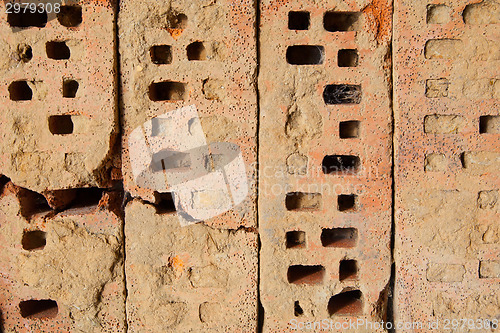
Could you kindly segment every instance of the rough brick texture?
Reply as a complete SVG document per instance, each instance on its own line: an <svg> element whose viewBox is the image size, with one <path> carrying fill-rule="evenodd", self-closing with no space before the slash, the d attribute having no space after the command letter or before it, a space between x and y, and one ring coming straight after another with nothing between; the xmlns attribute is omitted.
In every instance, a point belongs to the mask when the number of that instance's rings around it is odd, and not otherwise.
<svg viewBox="0 0 500 333"><path fill-rule="evenodd" d="M500 4L496 1L447 1L443 3L433 3L399 0L395 2L394 59L394 96L395 130L396 242L395 246L396 276L395 312L396 320L409 322L418 321L424 323L439 320L441 331L446 319L498 319L499 297L498 268L495 263L499 256L499 206L497 202L499 185L499 138L495 123L499 108L498 81L500 72L499 23ZM413 330L414 332L428 332L428 327Z"/></svg>
<svg viewBox="0 0 500 333"><path fill-rule="evenodd" d="M218 230L202 224L181 227L175 213L158 214L155 207L136 199L127 205L125 229L126 244L127 308L128 332L255 332L257 323L257 234L244 229L234 230Z"/></svg>
<svg viewBox="0 0 500 333"><path fill-rule="evenodd" d="M132 174L129 147L129 133L152 118L184 106L193 105L197 108L208 143L221 141L235 143L241 148L249 179L255 179L257 111L255 85L256 55L255 26L255 10L252 1L200 1L191 2L175 1L165 4L154 1L121 1L120 7L119 31L123 89L123 168L125 188L134 195L153 202L153 191L138 187ZM255 185L252 184L248 199L234 210L216 218L205 221L206 224L224 228L236 228L241 225L255 226ZM178 83L179 90L170 92L168 85L152 92L153 84L168 81Z"/></svg>
<svg viewBox="0 0 500 333"><path fill-rule="evenodd" d="M390 61L391 5L385 1L333 2L261 1L260 60L259 90L260 94L260 116L259 151L260 155L259 226L262 244L260 294L264 312L264 332L283 332L291 330L290 321L304 322L330 318L335 322L361 318L373 320L385 318L386 290L390 275L391 188L391 152ZM295 52L292 46L314 46Z"/></svg>
<svg viewBox="0 0 500 333"><path fill-rule="evenodd" d="M84 204L80 201L72 204L62 211L52 210L44 201L43 196L8 183L0 196L0 275L0 299L1 319L0 326L7 332L125 332L125 288L122 243L122 219L108 209L114 209L109 203L114 194L105 194L94 198L98 204Z"/></svg>
<svg viewBox="0 0 500 333"><path fill-rule="evenodd" d="M112 166L111 151L117 131L116 120L116 107L114 33L115 6L113 2L101 1L69 1L64 8L80 8L82 13L73 13L72 20L61 14L49 13L46 20L36 27L16 27L32 20L27 18L17 20L7 15L4 1L0 6L0 35L4 41L0 47L0 170L16 184L40 192L44 190L89 186L106 186L110 179Z"/></svg>

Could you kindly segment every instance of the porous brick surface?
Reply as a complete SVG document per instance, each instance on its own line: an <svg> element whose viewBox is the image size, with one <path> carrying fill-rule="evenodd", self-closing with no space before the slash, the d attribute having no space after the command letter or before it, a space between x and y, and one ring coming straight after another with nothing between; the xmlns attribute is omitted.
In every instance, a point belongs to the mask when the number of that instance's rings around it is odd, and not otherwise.
<svg viewBox="0 0 500 333"><path fill-rule="evenodd" d="M57 189L88 186L106 186L110 179L113 166L112 150L117 132L116 91L114 34L115 3L106 1L67 1L64 5L60 14L48 13L45 20L35 21L38 26L18 27L34 22L31 18L17 19L15 15L6 13L6 2L0 3L0 35L3 41L0 50L0 169L16 184L40 192L47 189Z"/></svg>
<svg viewBox="0 0 500 333"><path fill-rule="evenodd" d="M230 142L238 145L242 152L249 179L254 179L256 171L257 109L255 85L256 57L255 22L255 10L253 1L173 1L166 4L155 1L130 1L120 1L119 29L123 100L122 119L124 132L123 139L123 171L125 188L134 195L154 203L153 190L139 188L132 173L130 145L130 133L152 118L184 106L195 105L208 143L219 142ZM255 208L256 188L253 181L247 200L230 212L216 218L205 221L206 224L224 228L236 228L241 225L255 226ZM178 87L160 87L153 92L155 84L174 81ZM153 135L145 131L144 136Z"/></svg>
<svg viewBox="0 0 500 333"><path fill-rule="evenodd" d="M499 18L500 4L496 1L470 1L420 2L400 0L395 2L394 31L394 73L395 159L395 255L396 269L395 312L396 320L402 322L439 323L439 331L445 330L446 320L460 319L483 320L498 320L499 308L498 258L500 254L498 189L500 185L499 170L500 139L498 135L500 50L498 42L500 35ZM487 326L476 321L476 325L459 327L458 331L490 331ZM416 327L404 331L429 332L429 327Z"/></svg>
<svg viewBox="0 0 500 333"><path fill-rule="evenodd" d="M260 99L259 161L260 165L259 200L259 228L262 245L260 253L260 296L264 311L264 332L291 332L296 324L328 319L341 323L359 319L372 320L385 319L387 290L390 275L391 185L391 149L390 64L391 6L389 1L328 2L324 1L261 1L261 10L259 92ZM353 331L360 332L365 330L361 327Z"/></svg>
<svg viewBox="0 0 500 333"><path fill-rule="evenodd" d="M242 228L237 230L223 230L212 228L201 223L184 227L180 226L176 213L159 214L154 206L135 199L128 204L125 211L126 215L125 229L126 245L127 306L128 332L255 332L257 323L257 234Z"/></svg>
<svg viewBox="0 0 500 333"><path fill-rule="evenodd" d="M83 205L79 202L68 206L66 210L51 210L41 195L8 183L0 196L0 304L1 313L0 327L6 332L126 332L125 311L125 285L123 261L123 249L122 220L112 210L111 200L113 193L95 197L97 205Z"/></svg>

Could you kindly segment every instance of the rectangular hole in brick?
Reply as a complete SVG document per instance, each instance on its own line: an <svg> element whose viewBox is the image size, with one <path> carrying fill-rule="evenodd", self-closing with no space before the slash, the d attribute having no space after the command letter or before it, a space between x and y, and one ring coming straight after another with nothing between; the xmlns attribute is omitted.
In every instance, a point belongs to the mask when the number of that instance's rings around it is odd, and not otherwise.
<svg viewBox="0 0 500 333"><path fill-rule="evenodd" d="M317 45L296 45L287 47L286 55L286 59L289 64L296 65L313 65L322 64L324 60L324 47Z"/></svg>
<svg viewBox="0 0 500 333"><path fill-rule="evenodd" d="M359 136L360 121L356 121L354 120L352 121L346 121L340 122L339 127L339 136L341 139L354 138L358 138Z"/></svg>
<svg viewBox="0 0 500 333"><path fill-rule="evenodd" d="M328 303L328 311L330 315L358 315L362 314L363 308L362 298L362 294L360 290L347 290L349 291L344 291L336 295L331 297Z"/></svg>
<svg viewBox="0 0 500 333"><path fill-rule="evenodd" d="M299 317L297 316L301 316L305 313L304 312L302 308L299 303L299 301L295 301L294 304L294 316Z"/></svg>
<svg viewBox="0 0 500 333"><path fill-rule="evenodd" d="M48 203L46 199L42 194L23 188L19 190L18 194L20 205L20 212L22 216L29 220L35 215L48 213L52 210Z"/></svg>
<svg viewBox="0 0 500 333"><path fill-rule="evenodd" d="M46 319L55 318L58 313L58 307L57 302L52 300L46 299L44 300L31 300L21 301L19 304L20 313L23 318L32 319Z"/></svg>
<svg viewBox="0 0 500 333"><path fill-rule="evenodd" d="M306 236L304 231L290 231L286 233L286 248L301 248L305 247L306 240Z"/></svg>
<svg viewBox="0 0 500 333"><path fill-rule="evenodd" d="M66 79L64 80L63 81L63 97L66 98L75 98L79 87L79 83L75 80L71 79Z"/></svg>
<svg viewBox="0 0 500 333"><path fill-rule="evenodd" d="M343 49L338 51L338 67L357 67L359 58L357 49Z"/></svg>
<svg viewBox="0 0 500 333"><path fill-rule="evenodd" d="M154 192L156 212L158 214L162 214L175 213L176 211L173 195L171 192Z"/></svg>
<svg viewBox="0 0 500 333"><path fill-rule="evenodd" d="M321 235L321 242L324 247L352 248L356 246L358 238L358 233L357 229L353 228L334 228L332 229L323 229Z"/></svg>
<svg viewBox="0 0 500 333"><path fill-rule="evenodd" d="M168 64L172 63L172 53L171 46L169 45L155 45L150 48L150 56L153 63L158 64Z"/></svg>
<svg viewBox="0 0 500 333"><path fill-rule="evenodd" d="M199 41L197 41L188 45L186 50L187 52L187 56L188 60L193 61L207 60L207 52L203 42Z"/></svg>
<svg viewBox="0 0 500 333"><path fill-rule="evenodd" d="M290 192L292 193L287 193L285 200L285 205L288 211L312 210L317 210L321 209L322 203L322 194L318 193Z"/></svg>
<svg viewBox="0 0 500 333"><path fill-rule="evenodd" d="M500 116L493 116L490 115L486 116L480 116L479 123L479 132L482 134L500 134Z"/></svg>
<svg viewBox="0 0 500 333"><path fill-rule="evenodd" d="M44 248L46 244L46 233L40 230L35 230L31 231L25 230L23 234L22 241L22 246L24 250L40 250Z"/></svg>
<svg viewBox="0 0 500 333"><path fill-rule="evenodd" d="M51 59L58 60L62 60L69 59L70 57L70 50L65 41L51 41L46 43L46 49L47 57Z"/></svg>
<svg viewBox="0 0 500 333"><path fill-rule="evenodd" d="M325 272L325 268L320 265L293 265L288 268L287 277L289 283L296 284L318 284L322 283L324 278Z"/></svg>
<svg viewBox="0 0 500 333"><path fill-rule="evenodd" d="M72 201L71 208L81 208L96 207L99 203L105 191L106 190L101 188L95 187L89 188L76 188L75 199Z"/></svg>
<svg viewBox="0 0 500 333"><path fill-rule="evenodd" d="M288 29L293 30L308 30L310 25L310 13L306 11L292 11L288 13Z"/></svg>
<svg viewBox="0 0 500 333"><path fill-rule="evenodd" d="M31 100L33 95L32 91L30 87L27 82L28 81L15 81L10 84L8 88L9 94L10 99L14 101L20 101Z"/></svg>
<svg viewBox="0 0 500 333"><path fill-rule="evenodd" d="M323 23L325 30L331 32L354 31L359 30L360 26L360 19L361 13L357 12L326 12L323 19Z"/></svg>
<svg viewBox="0 0 500 333"><path fill-rule="evenodd" d="M70 115L56 115L54 116L49 116L48 120L50 132L55 135L65 135L73 133L74 125L73 126L72 116Z"/></svg>
<svg viewBox="0 0 500 333"><path fill-rule="evenodd" d="M60 7L60 11L57 15L57 18L60 24L66 27L76 27L82 23L82 10L81 6L75 5L64 5Z"/></svg>
<svg viewBox="0 0 500 333"><path fill-rule="evenodd" d="M339 84L333 84L325 86L323 93L323 97L325 104L359 104L361 101L361 85Z"/></svg>
<svg viewBox="0 0 500 333"><path fill-rule="evenodd" d="M349 280L357 280L358 278L358 268L357 261L355 260L343 260L340 262L339 269L339 279L340 281Z"/></svg>
<svg viewBox="0 0 500 333"><path fill-rule="evenodd" d="M170 101L183 100L185 99L186 85L185 83L169 81L165 81L163 82L154 82L150 85L149 90L149 96L150 100L155 101Z"/></svg>
<svg viewBox="0 0 500 333"><path fill-rule="evenodd" d="M351 194L347 195L343 194L339 195L337 200L338 204L338 210L343 212L348 211L352 211L356 210L357 196L358 195Z"/></svg>
<svg viewBox="0 0 500 333"><path fill-rule="evenodd" d="M24 13L25 7L21 7L21 9L19 13L12 12L7 14L7 18L8 24L12 27L26 28L29 27L37 27L41 28L46 26L48 19L47 14L44 9L40 14L38 6L36 13L31 13L28 8Z"/></svg>
<svg viewBox="0 0 500 333"><path fill-rule="evenodd" d="M327 155L323 158L322 165L322 169L323 173L328 174L333 174L344 173L348 174L357 172L360 166L360 161L359 157L350 155Z"/></svg>

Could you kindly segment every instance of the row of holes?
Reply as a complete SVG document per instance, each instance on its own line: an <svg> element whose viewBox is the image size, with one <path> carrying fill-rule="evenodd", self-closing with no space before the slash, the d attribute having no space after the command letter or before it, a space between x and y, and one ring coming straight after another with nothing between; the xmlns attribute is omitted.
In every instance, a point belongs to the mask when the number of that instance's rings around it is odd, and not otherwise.
<svg viewBox="0 0 500 333"><path fill-rule="evenodd" d="M48 58L56 60L66 60L70 58L71 52L65 41L50 41L46 43L46 53ZM20 44L17 48L17 52L18 60L26 63L30 61L33 57L33 52L31 46L24 44Z"/></svg>
<svg viewBox="0 0 500 333"><path fill-rule="evenodd" d="M38 6L35 13L30 12L29 7L25 12L25 7L21 7L21 11L17 13L12 12L8 13L7 20L8 24L12 27L24 28L33 27L37 27L42 28L46 26L48 20L48 16L45 8L40 14ZM61 5L59 14L57 12L57 18L60 24L66 27L78 27L82 22L82 8L79 6L73 5L75 6Z"/></svg>
<svg viewBox="0 0 500 333"><path fill-rule="evenodd" d="M359 20L362 14L358 12L337 12L329 11L324 14L323 19L323 26L326 31L333 32L355 31L359 29ZM306 11L292 11L288 13L288 28L291 30L308 30L310 27L310 13Z"/></svg>
<svg viewBox="0 0 500 333"><path fill-rule="evenodd" d="M316 65L323 64L324 60L324 47L319 45L294 45L288 47L286 53L286 59L289 64L296 65ZM355 49L342 49L338 51L337 62L338 67L358 67L359 58L358 51Z"/></svg>
<svg viewBox="0 0 500 333"><path fill-rule="evenodd" d="M323 92L323 97L325 104L335 105L340 104L359 104L361 101L361 85L339 84L332 84L330 85L326 85ZM187 84L185 83L173 81L163 81L159 82L153 82L149 87L149 92L148 92L150 100L155 101L178 101L186 99Z"/></svg>
<svg viewBox="0 0 500 333"><path fill-rule="evenodd" d="M432 4L427 6L427 10L426 21L427 24L445 24L450 22L451 16L452 11L450 7L444 4ZM469 11L473 10L474 6L479 4L477 2L476 4L468 5L465 8L462 13L462 19L465 24L470 24L466 18L469 13ZM486 2L479 2L480 3L486 4ZM492 18L494 15L492 13Z"/></svg>
<svg viewBox="0 0 500 333"><path fill-rule="evenodd" d="M485 116L480 116L479 119L478 129L480 134L500 134L500 115L487 115ZM424 133L440 134L444 134L446 132L439 132L437 133L428 128L427 129L426 120L430 117L435 117L436 115L426 116L424 122ZM453 133L458 133L459 129L451 123L450 125L452 130L446 134Z"/></svg>
<svg viewBox="0 0 500 333"><path fill-rule="evenodd" d="M32 100L33 96L32 90L27 81L23 80L24 81L15 81L10 84L8 88L10 100L17 101L23 101ZM75 98L79 87L78 81L71 79L64 79L62 86L62 94L64 98Z"/></svg>
<svg viewBox="0 0 500 333"><path fill-rule="evenodd" d="M340 293L331 297L328 303L327 309L330 316L335 315L345 316L346 315L361 315L363 310L362 292L359 290L346 288ZM294 301L294 314L296 317L304 315L304 311L300 305L299 301Z"/></svg>
<svg viewBox="0 0 500 333"><path fill-rule="evenodd" d="M292 192L286 194L285 201L285 205L287 210L292 211L297 211L320 210L322 207L322 197L321 193ZM353 211L357 210L358 200L358 196L354 194L342 194L337 196L337 206L338 210L344 212Z"/></svg>
<svg viewBox="0 0 500 333"><path fill-rule="evenodd" d="M325 268L321 265L293 265L288 268L287 277L289 283L294 284L301 284L310 285L323 283L325 274ZM354 280L358 280L358 265L356 260L350 259L340 260L339 269L339 281Z"/></svg>
<svg viewBox="0 0 500 333"><path fill-rule="evenodd" d="M171 64L173 59L172 51L172 47L169 45L156 45L151 47L149 53L150 53L151 61L156 64ZM187 59L190 61L198 61L207 60L207 52L203 42L197 41L188 45L186 49Z"/></svg>
<svg viewBox="0 0 500 333"><path fill-rule="evenodd" d="M352 248L357 245L358 237L358 233L357 229L353 228L335 228L331 229L323 229L321 235L320 239L323 247L348 248ZM286 233L286 248L293 249L298 249L306 247L306 235L304 231L290 231Z"/></svg>

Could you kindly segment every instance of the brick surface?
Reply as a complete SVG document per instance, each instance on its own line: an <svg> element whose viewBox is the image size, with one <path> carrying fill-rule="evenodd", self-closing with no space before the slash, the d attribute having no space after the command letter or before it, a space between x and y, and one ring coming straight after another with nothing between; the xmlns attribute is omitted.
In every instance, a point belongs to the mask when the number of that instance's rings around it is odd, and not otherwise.
<svg viewBox="0 0 500 333"><path fill-rule="evenodd" d="M499 241L497 192L500 185L498 157L500 141L494 120L498 117L499 33L498 18L500 7L497 1L448 1L441 3L399 0L395 2L394 59L394 106L396 123L395 142L396 153L395 168L396 199L395 203L396 271L395 316L398 321L426 323L440 321L439 331L444 330L445 320L458 319L498 319L499 297L499 282L495 264L500 252ZM429 332L427 326L406 331ZM476 330L489 331L486 327L475 326ZM470 328L466 327L460 331L467 332Z"/></svg>
<svg viewBox="0 0 500 333"><path fill-rule="evenodd" d="M259 89L260 94L259 171L259 226L262 245L260 254L261 266L260 294L264 312L264 332L283 332L292 330L291 320L301 323L330 318L333 323L359 319L374 320L385 319L386 289L390 275L391 179L390 37L391 28L391 5L385 1L334 2L261 1L260 62ZM292 46L317 46L294 53ZM348 155L339 158L333 155Z"/></svg>
<svg viewBox="0 0 500 333"><path fill-rule="evenodd" d="M55 13L46 14L48 20L44 27L15 27L20 24L6 13L6 2L0 3L0 35L3 41L0 50L0 170L17 184L40 192L44 190L88 186L107 186L112 168L111 151L117 131L116 120L116 107L114 33L115 6L113 2L101 1L69 1L64 8L81 8L81 17L76 12L69 21L68 15L57 18ZM75 95L75 83L69 81L76 81L78 85ZM33 22L25 17L24 22Z"/></svg>
<svg viewBox="0 0 500 333"><path fill-rule="evenodd" d="M135 199L126 206L125 236L126 240L127 314L129 332L255 332L257 323L257 234L244 229L234 230L218 230L202 224L181 227L175 214L158 214L155 207Z"/></svg>
<svg viewBox="0 0 500 333"><path fill-rule="evenodd" d="M153 202L153 191L138 187L132 173L129 135L133 130L152 118L184 106L193 105L197 108L208 143L217 142L230 142L238 145L241 149L249 180L255 177L257 113L255 83L256 59L255 22L255 11L252 1L199 1L191 2L172 2L166 6L155 1L121 1L120 7L119 32L123 98L122 120L124 132L123 139L123 170L125 187L131 194ZM236 228L241 225L255 227L255 185L252 184L247 200L233 210L219 217L204 222L210 225L225 228ZM150 92L153 84L167 81L185 84L183 95L157 96L169 88L160 86L155 95ZM202 43L204 51L196 52ZM154 133L144 133L148 136Z"/></svg>
<svg viewBox="0 0 500 333"><path fill-rule="evenodd" d="M0 196L0 286L0 324L5 332L125 332L125 289L122 242L122 219L109 210L110 194L104 194L98 205L73 204L61 212L52 211L46 204L42 207L43 197L30 191L8 183Z"/></svg>

